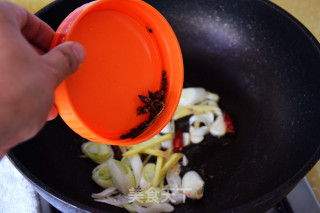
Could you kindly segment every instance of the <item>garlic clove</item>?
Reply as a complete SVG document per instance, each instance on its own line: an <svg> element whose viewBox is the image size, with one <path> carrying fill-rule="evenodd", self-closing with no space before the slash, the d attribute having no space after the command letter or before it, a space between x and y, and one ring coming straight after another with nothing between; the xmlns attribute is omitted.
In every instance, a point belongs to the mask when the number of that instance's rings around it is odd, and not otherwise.
<svg viewBox="0 0 320 213"><path fill-rule="evenodd" d="M189 171L183 176L182 181L182 187L185 191L186 194L188 198L195 199L201 199L203 195L204 187L204 182L198 173L194 171Z"/></svg>
<svg viewBox="0 0 320 213"><path fill-rule="evenodd" d="M226 134L226 129L223 117L223 115L219 115L210 128L210 133L215 136L222 136Z"/></svg>

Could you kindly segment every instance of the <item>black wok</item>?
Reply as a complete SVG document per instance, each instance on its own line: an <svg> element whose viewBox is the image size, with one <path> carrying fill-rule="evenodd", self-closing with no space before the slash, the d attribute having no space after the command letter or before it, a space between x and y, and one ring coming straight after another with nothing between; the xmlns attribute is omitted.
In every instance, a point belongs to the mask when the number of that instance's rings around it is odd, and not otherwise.
<svg viewBox="0 0 320 213"><path fill-rule="evenodd" d="M186 204L175 207L177 212L263 212L282 199L312 167L319 158L320 150L320 129L318 124L320 119L320 89L319 84L320 70L320 51L318 42L302 25L291 16L268 1L258 0L182 0L146 0L162 13L174 29L181 46L185 67L185 87L199 86L221 95L221 107L229 112L235 123L236 133L234 137L228 137L213 141L209 140L199 145L187 148L190 162L188 167L199 172L206 182L203 200L198 201L188 200ZM81 158L80 144L85 140L73 132L58 118L50 123L33 139L11 150L9 156L20 171L30 180L41 195L57 208L65 212L124 212L124 210L104 204L94 202L90 197L91 193L102 191L91 179L91 172L95 164L86 159ZM39 17L56 29L66 15L86 1L81 0L65 1L55 2L38 13Z"/></svg>

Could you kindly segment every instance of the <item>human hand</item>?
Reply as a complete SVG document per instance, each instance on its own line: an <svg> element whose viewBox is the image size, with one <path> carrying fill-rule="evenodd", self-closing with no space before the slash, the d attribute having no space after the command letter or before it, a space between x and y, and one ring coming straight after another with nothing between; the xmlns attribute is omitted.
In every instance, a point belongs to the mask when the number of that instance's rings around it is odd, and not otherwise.
<svg viewBox="0 0 320 213"><path fill-rule="evenodd" d="M57 46L48 52L54 32L49 26L38 18L19 6L6 2L0 2L0 108L0 159L12 147L23 141L32 138L44 125L46 121L54 118L58 114L53 106L54 100L54 90L63 80L77 70L83 61L85 56L85 50L81 45L75 42L66 42Z"/></svg>

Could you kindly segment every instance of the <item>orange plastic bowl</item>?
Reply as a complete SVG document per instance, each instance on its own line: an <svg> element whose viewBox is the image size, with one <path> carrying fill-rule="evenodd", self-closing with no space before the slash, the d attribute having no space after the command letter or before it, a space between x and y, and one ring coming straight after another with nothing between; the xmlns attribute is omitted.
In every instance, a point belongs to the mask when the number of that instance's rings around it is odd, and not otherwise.
<svg viewBox="0 0 320 213"><path fill-rule="evenodd" d="M91 141L108 144L121 145L131 145L146 141L160 132L171 119L178 105L183 85L183 62L180 47L174 32L163 16L155 9L143 1L137 0L100 0L83 5L70 14L62 23L57 30L51 46L52 48L64 41L77 41L84 45L86 52L86 59L78 71L60 84L56 91L56 103L60 116L70 128L81 136ZM168 85L164 100L166 105L164 110L145 132L133 139L120 140L120 136L128 132L133 128L137 127L140 123L148 119L148 115L137 115L137 108L143 104L137 95L148 96L148 90L155 92L161 88L161 73L163 69L167 72Z"/></svg>

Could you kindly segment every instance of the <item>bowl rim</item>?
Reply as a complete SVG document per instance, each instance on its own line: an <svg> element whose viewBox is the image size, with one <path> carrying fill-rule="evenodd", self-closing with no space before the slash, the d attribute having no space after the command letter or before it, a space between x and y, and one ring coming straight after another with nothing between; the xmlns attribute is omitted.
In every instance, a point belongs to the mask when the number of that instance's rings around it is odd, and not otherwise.
<svg viewBox="0 0 320 213"><path fill-rule="evenodd" d="M142 134L134 138L120 139L121 135L135 127L138 120L144 121L141 115L137 117L136 108L129 111L127 109L139 104L142 104L138 97L140 87L144 88L151 84L144 80L145 84L137 83L133 78L126 78L126 83L117 88L122 95L113 95L111 100L107 94L112 94L116 93L112 85L123 81L124 75L118 76L124 71L118 72L101 72L101 67L93 68L85 66L86 61L75 74L62 82L55 91L55 103L61 117L68 126L79 135L91 141L113 145L134 145L149 140L161 131L171 119L178 105L183 86L183 61L180 46L175 34L170 25L162 15L154 8L150 5L140 0L101 0L87 3L77 8L64 19L56 32L51 45L51 49L64 41L70 41L80 22L91 15L96 12L100 14L101 10L111 11L118 16L122 17L124 15L129 16L139 24L139 29L143 29L143 35L147 34L152 44L144 41L143 51L148 47L150 53L153 48L157 53L157 60L160 61L159 67L150 71L149 69L138 70L133 66L131 70L126 69L125 77L130 73L134 73L138 77L140 73L146 74L145 79L153 78L158 75L160 81L162 69L166 71L166 75L168 80L167 89L164 99L165 107L163 111L150 125ZM107 79L102 83L97 83L99 90L95 89L91 93L90 98L94 100L89 107L84 107L80 104L76 105L69 90L75 91L80 89L80 87L71 87L75 81L85 82L88 76L98 76L93 79ZM121 112L123 107L130 114L118 113L114 113L113 110L107 110L111 103L122 103L116 105L116 109ZM95 48L94 55L89 55L93 58L103 56L104 50L100 48ZM118 67L117 64L122 63L125 58L117 57L112 62L111 67ZM126 91L132 91L132 87L137 92L135 98L131 96L125 97ZM101 127L105 123L109 124L107 126L114 129L110 132L106 127L106 131ZM146 25L152 28L156 32L150 33L142 24ZM87 39L90 35L89 31L84 39L96 42L94 39ZM161 84L154 84L151 87L160 88ZM127 129L122 129L124 120L125 121ZM120 41L116 40L115 45L119 45ZM93 118L100 121L98 122L92 122ZM135 54L141 50L134 49ZM142 34L139 30L135 34ZM81 114L77 111L81 107ZM144 37L139 36L139 41ZM142 94L147 95L147 90ZM72 85L67 83L73 81ZM90 113L90 120L87 118ZM101 105L106 106L101 109ZM104 113L99 113L102 109ZM130 105L127 104L130 99ZM79 99L78 95L75 96Z"/></svg>

